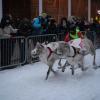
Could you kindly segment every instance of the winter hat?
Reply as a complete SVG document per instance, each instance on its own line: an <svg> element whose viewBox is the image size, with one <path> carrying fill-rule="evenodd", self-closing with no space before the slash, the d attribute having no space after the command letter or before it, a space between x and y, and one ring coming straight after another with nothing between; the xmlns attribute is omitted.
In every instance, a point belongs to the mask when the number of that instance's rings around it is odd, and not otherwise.
<svg viewBox="0 0 100 100"><path fill-rule="evenodd" d="M42 17L46 17L48 15L46 13L42 13L41 15Z"/></svg>

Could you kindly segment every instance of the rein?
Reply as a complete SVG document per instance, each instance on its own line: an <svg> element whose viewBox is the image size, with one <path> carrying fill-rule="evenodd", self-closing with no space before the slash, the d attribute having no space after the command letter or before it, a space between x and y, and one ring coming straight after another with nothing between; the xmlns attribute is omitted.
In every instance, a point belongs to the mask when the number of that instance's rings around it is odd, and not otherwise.
<svg viewBox="0 0 100 100"><path fill-rule="evenodd" d="M74 51L74 55L72 56L67 56L70 57L75 57L78 52L77 52L75 47L73 46L71 46Z"/></svg>
<svg viewBox="0 0 100 100"><path fill-rule="evenodd" d="M73 45L72 47L74 51L74 55L71 57L75 57L75 56L77 52L75 47Z"/></svg>
<svg viewBox="0 0 100 100"><path fill-rule="evenodd" d="M49 58L53 52L50 47L47 47L48 51L49 49L49 54L47 58L48 60Z"/></svg>
<svg viewBox="0 0 100 100"><path fill-rule="evenodd" d="M52 54L53 53L57 55L60 55L56 53L58 52L54 51L51 51L53 50L49 47L46 48L49 50L49 55L47 57L47 61L49 59Z"/></svg>

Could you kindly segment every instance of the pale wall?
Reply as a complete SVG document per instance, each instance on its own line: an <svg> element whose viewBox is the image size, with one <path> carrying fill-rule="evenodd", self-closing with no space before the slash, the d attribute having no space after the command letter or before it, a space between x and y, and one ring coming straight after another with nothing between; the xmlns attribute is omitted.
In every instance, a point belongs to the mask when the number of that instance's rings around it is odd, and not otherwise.
<svg viewBox="0 0 100 100"><path fill-rule="evenodd" d="M2 0L0 0L0 21L2 17Z"/></svg>

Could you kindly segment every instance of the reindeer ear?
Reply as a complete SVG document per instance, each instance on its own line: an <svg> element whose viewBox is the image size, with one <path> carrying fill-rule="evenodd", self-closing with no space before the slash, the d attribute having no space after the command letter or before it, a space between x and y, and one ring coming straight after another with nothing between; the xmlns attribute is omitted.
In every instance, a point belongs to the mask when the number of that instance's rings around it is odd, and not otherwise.
<svg viewBox="0 0 100 100"><path fill-rule="evenodd" d="M42 45L46 45L45 41L44 43L43 41Z"/></svg>
<svg viewBox="0 0 100 100"><path fill-rule="evenodd" d="M38 43L37 41L36 45L40 45L39 41Z"/></svg>
<svg viewBox="0 0 100 100"><path fill-rule="evenodd" d="M48 41L46 41L41 44L46 45L48 44Z"/></svg>
<svg viewBox="0 0 100 100"><path fill-rule="evenodd" d="M39 47L44 47L44 44L39 42L37 42L36 46Z"/></svg>
<svg viewBox="0 0 100 100"><path fill-rule="evenodd" d="M48 41L46 41L45 43L47 46L48 42Z"/></svg>
<svg viewBox="0 0 100 100"><path fill-rule="evenodd" d="M41 45L41 43L37 42L36 45L36 47L40 47Z"/></svg>

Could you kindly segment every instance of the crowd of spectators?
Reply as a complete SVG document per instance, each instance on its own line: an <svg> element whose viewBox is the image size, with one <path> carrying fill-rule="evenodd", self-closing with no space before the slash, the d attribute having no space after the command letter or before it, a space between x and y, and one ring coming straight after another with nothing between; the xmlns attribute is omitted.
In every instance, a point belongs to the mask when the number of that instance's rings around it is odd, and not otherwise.
<svg viewBox="0 0 100 100"><path fill-rule="evenodd" d="M12 16L10 14L5 16L3 16L2 20L1 18L0 27L0 37L7 36L5 37L18 36L24 36L26 37L32 35L30 36L45 34L56 34L63 33L67 34L66 33L71 31L75 31L75 28L78 27L79 27L80 31L87 31L85 30L95 31L98 35L100 32L100 23L97 23L99 22L95 20L91 20L91 22L88 22L85 18L81 18L73 16L71 16L71 17L67 19L66 17L61 18L61 19L58 24L54 18L50 16L45 13L42 13L41 16L36 16L38 17L31 19L33 20L30 20L26 18L21 19L17 18L13 20Z"/></svg>
<svg viewBox="0 0 100 100"><path fill-rule="evenodd" d="M61 19L58 24L54 18L50 16L45 13L42 13L41 16L37 16L37 17L31 20L30 20L26 18L21 19L19 18L13 19L13 17L9 14L5 16L2 17L0 24L0 38L6 37L13 38L11 37L23 36L25 37L37 35L52 34L56 34L58 35L60 33L64 33L66 37L66 34L71 33L71 31L75 31L72 33L76 32L76 30L77 26L80 31L95 31L97 36L100 36L100 23L96 20L92 20L89 22L84 18L74 17L76 16L71 16L71 17L67 19L66 17L61 18ZM14 46L14 42L12 42L12 38L11 40L3 41L5 40L0 40L1 45L0 43L1 48L5 48L6 49L1 49L1 66L4 66L9 64L10 63L5 63L4 60L6 58L7 54L9 54L8 57L7 62L10 62L11 59L10 59L12 55ZM24 42L19 41L18 43L20 48L20 52L21 58L25 52L25 50L22 50L21 47L24 46L25 48L25 44L22 43ZM90 33L88 32L87 36L91 38L92 37L90 36L94 34L88 34ZM6 42L10 43L13 45L6 45ZM23 58L22 57L21 60L22 62L23 60ZM9 47L12 46L13 48ZM5 44L6 46L3 45ZM10 50L11 49L13 50Z"/></svg>

